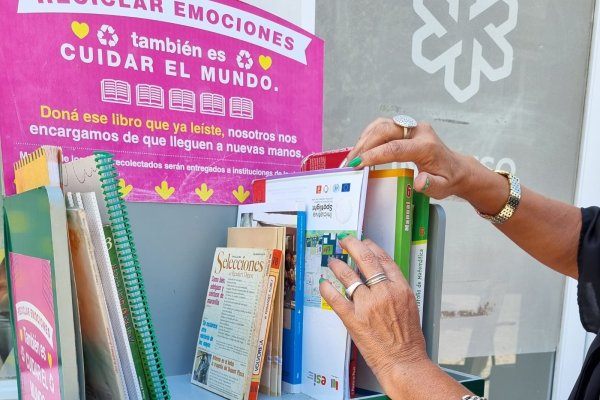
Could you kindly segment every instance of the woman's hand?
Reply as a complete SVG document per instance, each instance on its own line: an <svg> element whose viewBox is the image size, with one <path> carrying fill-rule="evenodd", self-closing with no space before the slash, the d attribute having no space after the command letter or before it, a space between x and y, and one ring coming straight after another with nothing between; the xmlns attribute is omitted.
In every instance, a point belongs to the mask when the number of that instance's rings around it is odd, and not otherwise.
<svg viewBox="0 0 600 400"><path fill-rule="evenodd" d="M481 167L478 162L472 163L468 158L453 151L444 144L429 124L421 123L408 131L408 136L404 139L404 129L396 124L390 118L378 118L367 126L362 132L358 141L346 158L354 168L394 162L415 162L419 172L414 181L414 188L420 192L424 192L429 196L440 200L451 195L461 195L463 190L464 182L469 175L469 169L473 166Z"/></svg>
<svg viewBox="0 0 600 400"><path fill-rule="evenodd" d="M324 281L320 286L322 296L339 316L347 328L363 357L382 385L393 375L398 366L409 368L414 364L418 364L428 360L426 355L425 344L419 321L419 314L414 295L396 264L382 249L369 240L361 241L353 237L347 237L340 242L356 262L366 279L382 271L388 279L369 287L361 285L353 292L353 301L350 301L336 290L330 282ZM342 261L332 258L329 263L329 267L346 288L360 280L358 274Z"/></svg>
<svg viewBox="0 0 600 400"><path fill-rule="evenodd" d="M349 236L339 242L349 253L366 279L380 273L384 274L388 278L369 287L363 284L359 285L353 293L352 302L338 292L330 282L323 280L320 285L321 294L341 319L368 365L372 370L387 395L394 399L438 399L459 398L469 392L445 374L427 358L424 339L421 329L415 297L402 273L391 257L370 240L361 241L353 237ZM346 289L356 282L361 281L359 275L341 260L331 258L328 265Z"/></svg>

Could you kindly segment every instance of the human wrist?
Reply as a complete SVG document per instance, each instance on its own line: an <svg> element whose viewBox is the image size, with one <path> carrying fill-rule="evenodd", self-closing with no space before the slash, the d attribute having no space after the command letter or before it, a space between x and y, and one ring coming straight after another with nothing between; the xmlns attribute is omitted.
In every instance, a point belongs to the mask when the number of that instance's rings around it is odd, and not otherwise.
<svg viewBox="0 0 600 400"><path fill-rule="evenodd" d="M502 210L510 194L510 186L506 177L499 174L480 163L476 158L468 156L463 156L464 170L466 171L457 190L457 196L467 201L481 214L495 215Z"/></svg>
<svg viewBox="0 0 600 400"><path fill-rule="evenodd" d="M430 400L440 400L455 399L459 400L465 395L471 393L461 384L447 374L436 364L427 358L416 363L404 364L399 363L383 378L378 377L387 396L391 399L417 399L426 398ZM427 385L422 384L427 381Z"/></svg>

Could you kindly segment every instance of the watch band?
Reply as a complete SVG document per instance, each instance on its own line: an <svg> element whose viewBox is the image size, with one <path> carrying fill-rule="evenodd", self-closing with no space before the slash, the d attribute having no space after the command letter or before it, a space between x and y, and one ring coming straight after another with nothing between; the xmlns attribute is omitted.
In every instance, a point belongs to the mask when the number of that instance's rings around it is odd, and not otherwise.
<svg viewBox="0 0 600 400"><path fill-rule="evenodd" d="M476 210L479 216L490 221L494 224L500 224L504 223L509 219L510 219L516 210L520 202L521 196L521 190L519 178L506 171L498 170L493 171L505 177L508 179L509 187L509 195L506 203L502 210L497 215L490 215L484 214Z"/></svg>

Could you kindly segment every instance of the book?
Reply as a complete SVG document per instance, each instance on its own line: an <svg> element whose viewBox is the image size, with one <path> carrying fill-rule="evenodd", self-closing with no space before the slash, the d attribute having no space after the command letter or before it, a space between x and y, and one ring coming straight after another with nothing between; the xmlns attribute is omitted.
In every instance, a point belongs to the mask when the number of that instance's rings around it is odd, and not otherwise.
<svg viewBox="0 0 600 400"><path fill-rule="evenodd" d="M268 325L263 323L268 320L276 288L278 277L273 275L273 269L278 270L281 262L281 251L277 249L235 248L218 247L215 251L194 360L191 382L228 399L235 400L250 399L252 376L257 367L256 363L259 346L259 337L263 337Z"/></svg>
<svg viewBox="0 0 600 400"><path fill-rule="evenodd" d="M10 398L14 399L18 398L18 393L16 377L16 365L14 357L12 329L11 325L9 300L5 258L4 239L4 223L0 224L0 397L4 396ZM0 196L0 210L2 210L4 197Z"/></svg>
<svg viewBox="0 0 600 400"><path fill-rule="evenodd" d="M415 295L420 317L421 325L423 321L423 306L425 287L426 262L428 234L430 198L425 194L418 192L414 192L413 199L413 219L411 240L410 263L410 276L409 283Z"/></svg>
<svg viewBox="0 0 600 400"><path fill-rule="evenodd" d="M4 199L5 246L7 253L7 272L11 313L13 323L14 345L16 352L19 398L63 398L68 399L85 398L82 354L76 293L70 262L65 203L60 187L42 186Z"/></svg>
<svg viewBox="0 0 600 400"><path fill-rule="evenodd" d="M285 251L284 263L285 269L282 271L284 294L281 372L282 392L289 393L299 393L302 373L302 332L304 289L304 256L306 221L305 205L301 203L288 203L276 203L246 204L238 207L237 226L285 226Z"/></svg>
<svg viewBox="0 0 600 400"><path fill-rule="evenodd" d="M111 263L99 210L96 194L92 192L76 193L67 192L67 197L74 206L84 210L93 250L102 291L110 320L112 333L115 339L120 367L124 380L125 389L131 399L148 398L147 390L142 391L140 382L145 383L143 370L136 370L134 361L131 341L127 330L121 301L123 293L119 294L117 287L117 282L120 271L115 272Z"/></svg>
<svg viewBox="0 0 600 400"><path fill-rule="evenodd" d="M396 169L371 170L369 174L369 187L367 193L364 220L364 233L366 237L374 241L391 256L401 269L404 276L408 281L410 274L409 269L410 251L412 228L412 188L415 170L407 168Z"/></svg>
<svg viewBox="0 0 600 400"><path fill-rule="evenodd" d="M282 354L282 347L278 339L281 334L283 314L283 298L282 294L283 282L283 274L279 273L281 266L280 264L277 272L277 283L274 294L271 324L272 329L261 330L263 336L259 338L259 351L257 351L257 359L253 371L250 395L250 399L255 399L258 392L273 395L277 392L277 379L281 379L275 360ZM244 227L228 228L227 246L230 247L278 249L281 253L285 255L285 227Z"/></svg>
<svg viewBox="0 0 600 400"><path fill-rule="evenodd" d="M77 208L67 208L67 214L69 241L75 279L78 290L77 298L79 309L82 337L85 368L85 375L86 397L97 399L125 399L125 381L117 351L115 339L111 325L94 252L94 248L84 209Z"/></svg>
<svg viewBox="0 0 600 400"><path fill-rule="evenodd" d="M319 286L320 278L328 279L342 294L345 290L327 266L329 257L335 257L351 264L350 256L339 245L338 234L343 233L361 238L368 179L368 169L356 170L349 168L333 169L271 177L264 179L264 200L268 203L296 201L306 204L307 211L304 280L304 308L302 346L302 375L301 391L311 397L326 400L336 400L349 398L349 378L350 338L346 329L342 322L320 295Z"/></svg>
<svg viewBox="0 0 600 400"><path fill-rule="evenodd" d="M141 398L145 400L150 398L148 383L146 378L142 354L140 350L143 346L143 338L139 337L133 324L132 316L129 314L132 307L126 291L124 277L120 266L113 233L110 225L103 225L103 230L106 243L105 246L108 252L110 263L115 281L117 293L121 303L121 313L124 321L126 334L129 341L129 346L131 351L131 355L134 365L140 390Z"/></svg>
<svg viewBox="0 0 600 400"><path fill-rule="evenodd" d="M55 146L41 146L31 153L26 155L16 162L14 164L15 181L16 193L21 193L25 191L47 185L61 187L61 181L62 148Z"/></svg>
<svg viewBox="0 0 600 400"><path fill-rule="evenodd" d="M305 157L301 162L301 171L313 171L317 170L338 168L345 159L352 148L350 147L344 148L312 153Z"/></svg>
<svg viewBox="0 0 600 400"><path fill-rule="evenodd" d="M111 153L97 152L92 155L63 164L63 187L65 191L78 192L92 192L96 194L100 216L103 226L110 225L114 236L114 242L126 290L127 303L122 300L122 306L128 304L130 308L121 310L129 314L132 320L138 347L142 362L150 399L170 399L166 376L163 367L158 344L155 335L143 279L134 244L134 240L128 218L126 204L120 196L118 183L119 179Z"/></svg>

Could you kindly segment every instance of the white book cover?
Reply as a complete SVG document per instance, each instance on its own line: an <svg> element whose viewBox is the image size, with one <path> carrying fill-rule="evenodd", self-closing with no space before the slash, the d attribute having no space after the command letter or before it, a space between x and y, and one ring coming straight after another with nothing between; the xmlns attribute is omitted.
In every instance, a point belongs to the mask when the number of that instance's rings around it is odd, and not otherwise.
<svg viewBox="0 0 600 400"><path fill-rule="evenodd" d="M337 169L325 170L267 178L265 184L265 198L267 202L290 201L305 202L307 209L305 263L302 374L302 392L316 399L325 400L344 400L349 398L348 364L350 349L350 337L343 323L319 294L319 278L328 278L342 293L344 289L327 266L328 257L336 257L350 263L348 254L339 246L337 235L343 233L361 237L368 175L368 170Z"/></svg>

